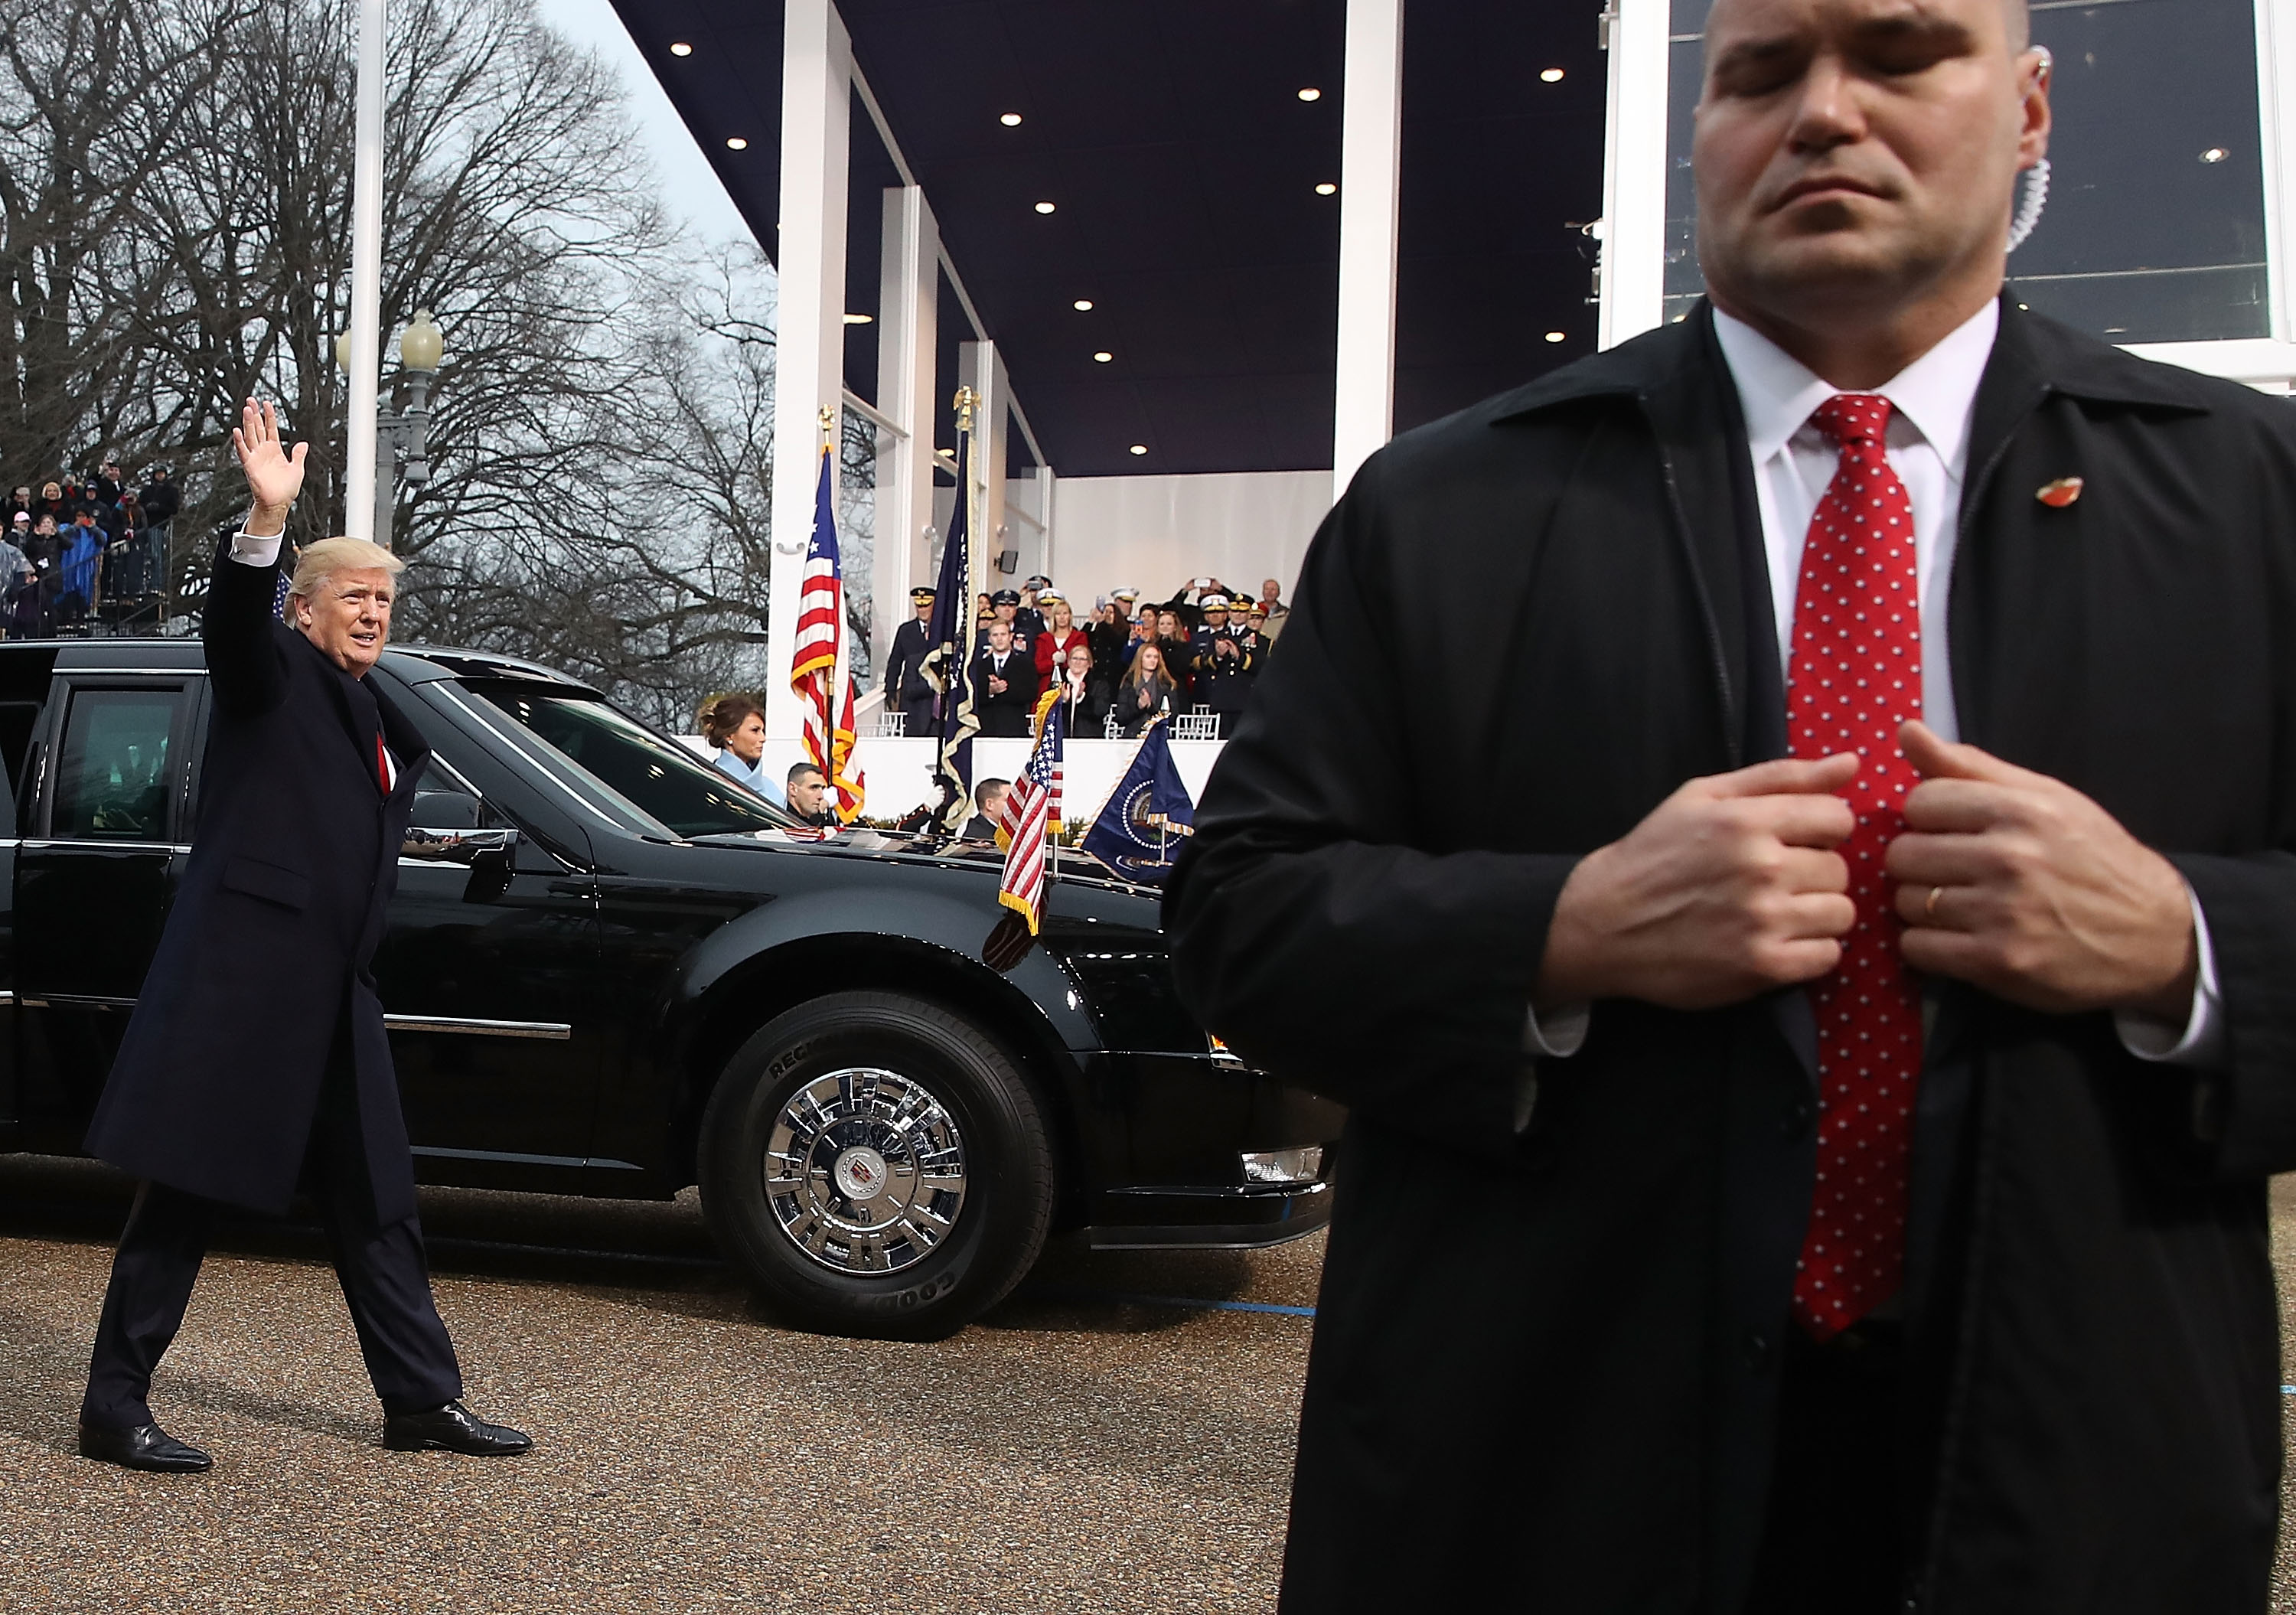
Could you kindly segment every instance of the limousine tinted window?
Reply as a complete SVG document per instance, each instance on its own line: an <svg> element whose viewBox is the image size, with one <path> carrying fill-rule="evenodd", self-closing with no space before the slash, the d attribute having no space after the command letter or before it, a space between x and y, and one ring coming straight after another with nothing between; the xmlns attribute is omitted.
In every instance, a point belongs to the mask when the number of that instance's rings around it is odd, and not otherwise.
<svg viewBox="0 0 2296 1615"><path fill-rule="evenodd" d="M602 700L558 691L540 692L488 685L466 687L539 738L592 783L679 839L787 827L795 822L685 748L651 731Z"/></svg>

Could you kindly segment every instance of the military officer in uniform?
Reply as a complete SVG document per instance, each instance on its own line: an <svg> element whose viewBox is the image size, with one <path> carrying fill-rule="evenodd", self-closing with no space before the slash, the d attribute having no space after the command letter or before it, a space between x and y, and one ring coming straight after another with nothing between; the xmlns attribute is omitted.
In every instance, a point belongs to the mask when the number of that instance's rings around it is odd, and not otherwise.
<svg viewBox="0 0 2296 1615"><path fill-rule="evenodd" d="M1242 629L1230 620L1230 603L1225 594L1214 593L1204 595L1199 603L1205 620L1191 635L1190 648L1193 657L1195 699L1218 714L1221 736L1230 735L1247 702L1256 676L1259 635Z"/></svg>
<svg viewBox="0 0 2296 1615"><path fill-rule="evenodd" d="M1034 664L1034 638L1018 621L1022 597L1016 590L1002 589L991 595L992 618L982 628L976 644L976 652L988 645L990 630L998 626L1005 627L1011 635L1011 649Z"/></svg>
<svg viewBox="0 0 2296 1615"><path fill-rule="evenodd" d="M901 624L895 634L882 685L888 704L905 714L904 734L911 737L933 734L937 692L925 673L925 662L933 648L929 639L931 620L937 594L933 586L916 586L910 590L914 618Z"/></svg>

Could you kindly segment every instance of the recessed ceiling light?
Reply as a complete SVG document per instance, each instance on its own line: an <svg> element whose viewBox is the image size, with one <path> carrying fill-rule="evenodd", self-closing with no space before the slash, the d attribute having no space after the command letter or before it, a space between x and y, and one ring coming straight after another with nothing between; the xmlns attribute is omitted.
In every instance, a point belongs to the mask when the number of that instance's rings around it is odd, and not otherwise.
<svg viewBox="0 0 2296 1615"><path fill-rule="evenodd" d="M1550 84L1561 81L1565 76L1564 69L1557 67L1551 67L1541 71L1539 77L1542 81Z"/></svg>
<svg viewBox="0 0 2296 1615"><path fill-rule="evenodd" d="M1072 306L1078 312L1091 312L1095 306L1094 302L1087 299L1080 299L1074 301Z"/></svg>
<svg viewBox="0 0 2296 1615"><path fill-rule="evenodd" d="M1144 455L1149 452L1147 446L1141 444L1131 445L1129 452L1136 456Z"/></svg>
<svg viewBox="0 0 2296 1615"><path fill-rule="evenodd" d="M668 48L673 56L683 57L691 56L693 47L690 43L683 41L672 42Z"/></svg>
<svg viewBox="0 0 2296 1615"><path fill-rule="evenodd" d="M1023 121L1022 116L1016 112L1008 111L1001 115L999 120L1002 125L1008 127L1019 127Z"/></svg>
<svg viewBox="0 0 2296 1615"><path fill-rule="evenodd" d="M1338 188L1335 183L1324 182L1315 185L1315 193L1320 196L1331 196L1336 193Z"/></svg>
<svg viewBox="0 0 2296 1615"><path fill-rule="evenodd" d="M1560 331L1550 331L1545 333L1545 340L1549 343L1561 343L1566 340L1566 333Z"/></svg>
<svg viewBox="0 0 2296 1615"><path fill-rule="evenodd" d="M1298 93L1298 99L1304 102L1313 102L1320 100L1322 93L1319 88L1310 87L1303 87Z"/></svg>
<svg viewBox="0 0 2296 1615"><path fill-rule="evenodd" d="M1095 362L1104 364L1112 362L1113 354L1106 349L1094 352L1093 357Z"/></svg>
<svg viewBox="0 0 2296 1615"><path fill-rule="evenodd" d="M848 325L866 325L873 323L873 316L867 313L849 312L842 316L843 323Z"/></svg>
<svg viewBox="0 0 2296 1615"><path fill-rule="evenodd" d="M725 141L726 146L730 150L738 152L747 150L749 143L746 138L739 136L730 136Z"/></svg>
<svg viewBox="0 0 2296 1615"><path fill-rule="evenodd" d="M2213 164L2221 162L2226 160L2230 154L2226 149L2220 147L2211 147L2201 153L2200 160L2204 163Z"/></svg>
<svg viewBox="0 0 2296 1615"><path fill-rule="evenodd" d="M1056 204L1049 201L1040 201L1034 204L1035 211L1041 215L1050 215L1055 211Z"/></svg>

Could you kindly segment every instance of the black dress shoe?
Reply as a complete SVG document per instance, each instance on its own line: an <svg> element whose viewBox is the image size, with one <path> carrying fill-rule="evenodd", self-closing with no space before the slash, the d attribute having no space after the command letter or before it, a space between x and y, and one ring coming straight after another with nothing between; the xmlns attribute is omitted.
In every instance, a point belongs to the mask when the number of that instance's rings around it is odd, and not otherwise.
<svg viewBox="0 0 2296 1615"><path fill-rule="evenodd" d="M443 1450L480 1456L506 1456L525 1453L533 1446L530 1437L517 1430L480 1420L458 1399L428 1413L390 1415L385 1423L384 1446L393 1451Z"/></svg>
<svg viewBox="0 0 2296 1615"><path fill-rule="evenodd" d="M154 1422L125 1428L97 1426L83 1422L78 1426L78 1450L83 1456L143 1472L186 1473L206 1472L213 1463L207 1453L171 1438Z"/></svg>

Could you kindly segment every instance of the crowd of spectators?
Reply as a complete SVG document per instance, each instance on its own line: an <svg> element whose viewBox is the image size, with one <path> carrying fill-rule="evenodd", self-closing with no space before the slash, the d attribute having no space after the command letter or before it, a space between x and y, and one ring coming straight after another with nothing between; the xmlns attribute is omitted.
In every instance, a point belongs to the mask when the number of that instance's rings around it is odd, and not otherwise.
<svg viewBox="0 0 2296 1615"><path fill-rule="evenodd" d="M181 497L165 465L150 470L140 489L133 488L118 460L107 458L86 476L67 471L44 484L16 486L0 510L0 632L10 639L84 634L97 621L118 627L153 615L164 587L169 530Z"/></svg>
<svg viewBox="0 0 2296 1615"><path fill-rule="evenodd" d="M1032 715L1044 691L1058 689L1068 734L1081 737L1132 737L1158 718L1202 712L1214 736L1227 734L1248 706L1258 676L1268 663L1287 613L1277 579L1266 580L1257 596L1246 595L1210 577L1194 578L1164 600L1143 604L1137 589L1123 588L1096 599L1086 613L1046 578L1037 577L1019 587L977 596L972 682L984 736L1021 737L1030 733ZM935 593L921 587L911 592L915 622L903 625L885 667L887 708L905 713L906 734L929 733L935 693L922 668Z"/></svg>

